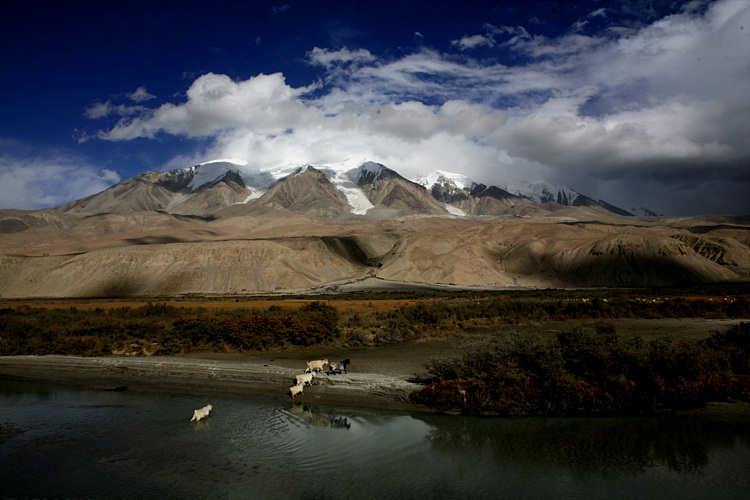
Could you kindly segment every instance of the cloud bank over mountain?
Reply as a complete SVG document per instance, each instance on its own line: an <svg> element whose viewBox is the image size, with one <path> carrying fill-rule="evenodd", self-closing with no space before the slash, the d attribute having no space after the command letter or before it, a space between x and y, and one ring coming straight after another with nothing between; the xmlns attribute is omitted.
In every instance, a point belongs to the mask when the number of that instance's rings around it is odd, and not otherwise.
<svg viewBox="0 0 750 500"><path fill-rule="evenodd" d="M337 162L350 157L366 157L412 177L437 169L462 173L489 185L546 179L625 207L647 206L664 214L750 213L750 144L747 138L750 131L750 2L744 0L686 3L679 12L648 22L617 24L615 8L594 8L561 34L549 35L535 30L532 18L527 25L477 24L476 31L439 43L420 34L416 47L392 51L348 45L310 47L299 62L316 75L303 85L293 86L281 71L242 78L207 71L193 80L181 95L156 98L147 85L93 104L85 113L97 130L79 134L79 141L127 142L178 137L200 144L174 156L161 167L164 171L218 158L239 158L258 165Z"/></svg>

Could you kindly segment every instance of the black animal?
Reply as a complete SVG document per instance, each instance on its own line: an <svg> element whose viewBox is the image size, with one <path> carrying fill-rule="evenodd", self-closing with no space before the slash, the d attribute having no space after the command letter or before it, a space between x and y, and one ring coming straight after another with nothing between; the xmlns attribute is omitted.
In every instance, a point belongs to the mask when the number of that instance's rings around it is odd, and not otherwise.
<svg viewBox="0 0 750 500"><path fill-rule="evenodd" d="M347 373L347 365L349 365L351 361L347 357L344 361L334 362L329 363L329 369L327 373L329 376L336 373L341 374L343 369L343 373Z"/></svg>

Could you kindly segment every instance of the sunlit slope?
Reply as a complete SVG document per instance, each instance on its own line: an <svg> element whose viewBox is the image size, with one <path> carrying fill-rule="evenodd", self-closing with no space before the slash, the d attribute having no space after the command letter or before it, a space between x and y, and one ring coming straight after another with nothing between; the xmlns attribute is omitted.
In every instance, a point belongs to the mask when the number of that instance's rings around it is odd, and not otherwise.
<svg viewBox="0 0 750 500"><path fill-rule="evenodd" d="M748 228L740 224L672 220L669 224L639 221L624 217L608 222L597 221L579 222L572 217L453 218L448 216L410 217L388 220L332 220L311 217L284 209L239 205L216 212L213 217L186 217L154 212L103 215L78 219L52 218L20 232L5 233L0 240L0 293L4 297L155 296L189 294L232 294L304 291L344 282L349 283L375 277L388 282L451 285L470 287L522 287L678 285L743 280L750 276L750 250L748 246Z"/></svg>

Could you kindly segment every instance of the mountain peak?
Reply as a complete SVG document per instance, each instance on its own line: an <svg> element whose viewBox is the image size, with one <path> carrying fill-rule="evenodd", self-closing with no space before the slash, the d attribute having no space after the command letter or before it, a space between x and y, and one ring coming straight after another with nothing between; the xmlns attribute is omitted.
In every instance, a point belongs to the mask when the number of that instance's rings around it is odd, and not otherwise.
<svg viewBox="0 0 750 500"><path fill-rule="evenodd" d="M210 185L220 180L229 172L234 172L241 177L241 169L248 164L237 160L214 160L181 170L192 179L187 186L190 190L195 191L206 185ZM180 171L171 171L175 173Z"/></svg>
<svg viewBox="0 0 750 500"><path fill-rule="evenodd" d="M361 158L350 158L341 162L313 164L300 162L270 166L257 166L241 160L224 159L205 162L191 167L165 172L147 172L117 185L102 193L61 207L63 211L101 213L106 211L125 212L137 210L164 210L176 213L198 213L202 210L209 212L228 205L253 203L270 204L319 216L337 216L347 214L386 217L410 215L440 215L448 213L457 216L533 215L558 210L555 206L539 206L548 202L569 206L589 207L624 215L633 215L602 200L596 201L572 189L542 181L528 182L501 186L478 183L465 175L441 170L435 170L412 181L380 163ZM316 203L311 198L314 194L322 198ZM287 184L284 188L278 184L283 181ZM274 192L265 197L275 187Z"/></svg>
<svg viewBox="0 0 750 500"><path fill-rule="evenodd" d="M258 199L258 202L265 206L276 208L282 208L317 217L335 217L349 211L351 207L348 203L345 195L332 184L324 172L308 164L300 167L290 175L280 180L276 183Z"/></svg>
<svg viewBox="0 0 750 500"><path fill-rule="evenodd" d="M384 178L384 176L389 176L389 174L394 174L398 177L398 174L381 164L370 161L368 161L359 166L359 174L357 180L358 185L370 184L378 179Z"/></svg>
<svg viewBox="0 0 750 500"><path fill-rule="evenodd" d="M442 170L435 170L427 174L417 177L414 181L428 189L428 190L436 184L444 186L452 186L458 189L470 189L476 182L472 179L462 174L444 171Z"/></svg>
<svg viewBox="0 0 750 500"><path fill-rule="evenodd" d="M527 198L537 203L555 202L560 204L569 206L574 205L576 200L582 195L578 192L568 187L556 185L546 181L538 180L533 182L522 182L500 186L505 190L513 194Z"/></svg>

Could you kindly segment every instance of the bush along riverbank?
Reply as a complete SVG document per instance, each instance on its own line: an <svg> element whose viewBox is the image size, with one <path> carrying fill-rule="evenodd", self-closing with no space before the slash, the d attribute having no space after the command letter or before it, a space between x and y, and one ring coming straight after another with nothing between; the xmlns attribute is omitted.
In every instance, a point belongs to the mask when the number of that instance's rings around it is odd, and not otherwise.
<svg viewBox="0 0 750 500"><path fill-rule="evenodd" d="M433 379L427 386L410 394L410 401L446 411L492 415L600 415L647 414L703 407L707 402L735 400L750 402L750 323L741 323L725 332L714 334L704 340L689 342L662 340L645 343L640 337L622 338L605 326L595 333L578 330L560 333L554 339L533 341L527 337L520 341L510 336L480 345L468 347L455 357L434 360L426 366Z"/></svg>
<svg viewBox="0 0 750 500"><path fill-rule="evenodd" d="M313 346L336 338L339 319L338 312L330 305L315 301L306 304L293 311L284 311L277 307L260 311L242 310L230 311L181 308L158 304L151 304L137 308L84 311L75 309L11 308L0 309L0 355L46 355L51 354L93 356L122 355L169 355L199 351L228 352Z"/></svg>
<svg viewBox="0 0 750 500"><path fill-rule="evenodd" d="M318 346L334 343L346 346L375 346L428 337L460 336L464 333L483 333L491 335L503 326L556 321L605 321L621 318L662 318L745 319L750 317L750 293L747 285L704 289L676 290L564 290L412 295L406 297L387 294L349 297L353 301L365 302L369 297L390 300L404 300L412 303L381 312L374 304L363 310L338 310L328 302L278 299L279 304L264 308L252 308L253 301L246 301L249 308L223 309L182 307L159 302L137 307L78 309L74 306L49 308L24 305L0 308L0 355L39 355L52 354L92 356L123 355L170 355L199 351L236 352ZM14 306L13 300L2 305Z"/></svg>

